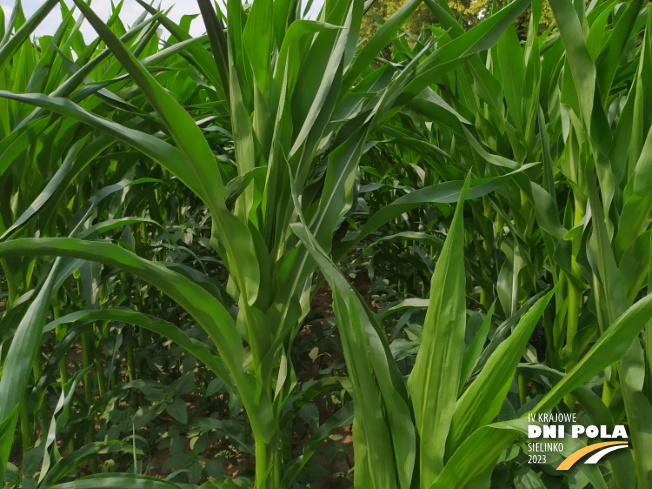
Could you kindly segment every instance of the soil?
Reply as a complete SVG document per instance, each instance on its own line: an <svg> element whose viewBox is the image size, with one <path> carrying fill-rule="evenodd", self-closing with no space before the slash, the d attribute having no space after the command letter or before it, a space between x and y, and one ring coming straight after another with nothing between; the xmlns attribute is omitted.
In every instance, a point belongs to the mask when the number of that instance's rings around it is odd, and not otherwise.
<svg viewBox="0 0 652 489"><path fill-rule="evenodd" d="M337 428L329 438L333 441L337 440L340 449L344 456L339 458L327 456L318 452L314 455L309 463L319 465L327 469L329 473L317 479L311 486L316 489L343 489L352 487L352 477L347 475L352 467L353 459L352 429L350 425ZM299 384L320 376L319 372L325 370L335 362L342 361L340 341L337 330L333 329L333 333L328 336L328 342L322 341L318 344L319 356L313 360L306 351L299 361L294 364ZM334 312L332 308L332 292L327 282L322 282L311 303L311 311L316 317L309 321L299 332L294 345L307 344L313 345L317 340L316 335L313 329L316 325L320 331L330 330L330 322L334 320ZM330 418L341 406L334 403L326 396L320 396L314 400L319 412L319 420L320 424ZM308 430L303 437L293 439L294 450L293 456L299 456L302 448L313 434L313 430ZM340 373L335 368L329 375L334 376Z"/></svg>
<svg viewBox="0 0 652 489"><path fill-rule="evenodd" d="M298 382L302 383L321 375L319 372L342 360L340 342L336 329L330 324L334 322L334 312L332 308L332 293L327 283L323 281L311 303L311 318L298 333L294 345L318 343L319 355L314 361L306 351L301 354L299 361L294 364ZM330 437L328 445L338 447L323 453L318 450L308 464L320 465L329 473L310 484L313 489L343 489L352 487L353 478L351 469L354 461L351 425L337 428ZM252 456L240 452L226 439L221 439L211 436L206 450L200 454L200 459L211 460L217 452L225 454L222 458L225 475L232 477L242 473L251 474L254 468ZM162 468L171 455L170 449L153 449L143 460L148 476L163 479L175 470ZM369 297L370 280L366 270L360 269L349 280L372 310L379 310L380 306ZM324 422L342 406L333 402L329 396L323 395L314 400L319 412L320 424ZM82 360L82 347L77 344L70 348L67 355L68 371L71 376ZM302 447L314 432L308 428L303 437L293 439L294 456L299 456ZM194 400L184 396L190 416L207 416L211 413L198 412ZM164 411L156 419L157 426L172 426L177 422ZM13 447L10 460L19 467L22 459L22 454L17 442ZM321 332L332 331L326 339L318 339L314 331L315 327ZM137 434L147 439L152 436L147 427L138 430ZM82 472L87 474L91 472L89 464L84 464L81 468ZM328 375L342 375L342 371L335 368ZM5 301L0 299L0 311L4 309ZM101 468L104 461L100 456L97 464ZM62 448L62 456L68 452ZM126 404L122 401L122 407L127 408ZM83 397L83 386L80 392Z"/></svg>

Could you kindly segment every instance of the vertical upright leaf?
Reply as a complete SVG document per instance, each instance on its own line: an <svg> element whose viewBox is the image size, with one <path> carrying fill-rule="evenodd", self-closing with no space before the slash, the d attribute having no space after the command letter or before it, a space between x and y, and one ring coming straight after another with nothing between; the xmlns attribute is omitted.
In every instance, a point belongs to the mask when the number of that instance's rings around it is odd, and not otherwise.
<svg viewBox="0 0 652 489"><path fill-rule="evenodd" d="M470 184L467 178L448 234L431 280L429 305L424 324L421 344L414 368L408 379L408 389L413 406L417 429L420 439L420 463L421 487L431 487L443 469L445 446L457 398L457 382L451 380L460 378L465 347L464 337L466 325L465 289L463 204Z"/></svg>

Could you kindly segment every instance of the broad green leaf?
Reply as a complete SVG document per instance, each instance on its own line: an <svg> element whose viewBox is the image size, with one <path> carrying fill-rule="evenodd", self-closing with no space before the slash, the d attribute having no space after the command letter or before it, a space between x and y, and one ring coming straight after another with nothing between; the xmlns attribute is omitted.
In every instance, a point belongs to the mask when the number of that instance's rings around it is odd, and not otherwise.
<svg viewBox="0 0 652 489"><path fill-rule="evenodd" d="M18 406L16 405L0 422L0 476L4 482L5 478L5 472L9 459L15 433L15 430L18 418Z"/></svg>
<svg viewBox="0 0 652 489"><path fill-rule="evenodd" d="M77 6L100 36L112 53L122 64L142 90L150 102L165 122L172 136L189 163L186 167L186 172L192 172L195 180L201 189L207 203L214 212L224 208L222 181L215 158L201 131L192 118L183 108L175 98L163 88L103 22L97 16L92 9L80 0L74 0Z"/></svg>
<svg viewBox="0 0 652 489"><path fill-rule="evenodd" d="M99 117L86 111L76 104L65 98L51 97L40 94L15 94L10 92L0 91L0 97L32 104L76 119L131 145L163 166L173 173L200 197L207 197L203 191L195 174L189 171L188 162L181 152L171 145L154 136L116 123Z"/></svg>
<svg viewBox="0 0 652 489"><path fill-rule="evenodd" d="M463 186L463 181L449 181L415 190L397 199L390 204L381 208L376 213L372 214L361 230L346 237L343 243L336 247L334 254L338 258L384 224L406 212L428 203L453 203L459 200ZM524 169L524 168L503 176L486 179L472 180L469 192L469 199L477 198L494 191L501 187L509 178L513 174Z"/></svg>
<svg viewBox="0 0 652 489"><path fill-rule="evenodd" d="M168 405L166 409L168 413L177 421L182 424L187 424L188 420L187 404L180 398L176 398L173 402Z"/></svg>
<svg viewBox="0 0 652 489"><path fill-rule="evenodd" d="M652 434L646 428L652 415L652 406L643 391L645 376L645 363L644 352L637 338L619 364L620 368L621 388L629 425L629 436L632 442L636 471L637 487L649 489L652 485L652 460L645 455L652 445ZM646 328L650 327L649 322Z"/></svg>
<svg viewBox="0 0 652 489"><path fill-rule="evenodd" d="M608 41L596 62L597 81L602 97L602 103L606 102L609 96L612 83L620 64L621 56L623 50L630 37L636 19L643 3L642 0L635 0L627 3L627 7L625 12L618 20Z"/></svg>
<svg viewBox="0 0 652 489"><path fill-rule="evenodd" d="M576 10L570 0L549 0L564 43L576 90L584 123L590 128L596 84L596 67L587 49L583 36L583 30Z"/></svg>
<svg viewBox="0 0 652 489"><path fill-rule="evenodd" d="M640 333L650 322L652 315L652 295L648 295L630 307L611 325L603 333L591 348L560 382L555 385L537 405L532 412L548 412L562 400L564 396L588 381L597 374L624 357Z"/></svg>
<svg viewBox="0 0 652 489"><path fill-rule="evenodd" d="M513 380L519 361L524 353L532 334L555 291L542 298L523 316L509 337L498 346L480 372L457 402L451 425L446 448L448 454L452 454L470 434L478 428L488 423L497 416L506 397Z"/></svg>
<svg viewBox="0 0 652 489"><path fill-rule="evenodd" d="M513 25L505 31L496 45L502 82L501 84L509 112L517 127L524 125L522 110L524 87L526 73L526 69L523 52L518 39L515 27Z"/></svg>
<svg viewBox="0 0 652 489"><path fill-rule="evenodd" d="M49 255L66 256L100 262L132 273L155 285L188 311L210 336L233 378L247 410L254 433L262 441L269 441L275 429L270 401L263 393L259 380L245 371L245 352L231 316L217 299L204 289L184 276L161 265L144 259L116 245L109 243L85 241L72 238L42 238L40 239L18 239L0 244L0 258L29 255ZM0 383L0 389L4 380L4 375Z"/></svg>
<svg viewBox="0 0 652 489"><path fill-rule="evenodd" d="M470 179L466 178L451 226L431 280L430 301L423 328L421 343L414 367L409 377L408 388L420 441L420 474L422 487L429 487L438 477L444 466L445 446L454 412L458 387L457 380L461 374L465 346L464 337L466 326L466 275L463 264L464 256L464 235L463 204L468 194Z"/></svg>
<svg viewBox="0 0 652 489"><path fill-rule="evenodd" d="M0 420L7 420L23 398L28 384L28 378L31 372L33 362L41 345L43 327L45 322L51 296L55 291L53 287L61 260L56 260L49 272L45 281L27 309L14 334L6 358L0 381L0 397L4 400L0 405ZM14 247L13 242L9 242L9 248ZM4 257L0 251L0 257Z"/></svg>
<svg viewBox="0 0 652 489"><path fill-rule="evenodd" d="M633 177L633 191L629 196L623 208L619 223L619 231L616 236L615 241L616 253L620 256L629 248L637 237L643 230L646 224L652 209L652 197L648 190L652 184L652 127L647 135L645 143L635 167Z"/></svg>
<svg viewBox="0 0 652 489"><path fill-rule="evenodd" d="M461 393L469 376L474 369L484 347L491 324L495 308L495 301L487 312L483 321L470 344L465 348L463 364L460 380L459 392Z"/></svg>
<svg viewBox="0 0 652 489"><path fill-rule="evenodd" d="M511 421L491 424L476 430L447 461L445 466L437 479L428 485L422 486L431 489L443 489L465 487L467 483L476 477L486 472L489 468L493 467L504 450L514 443L517 438L527 432L527 422L526 417Z"/></svg>
<svg viewBox="0 0 652 489"><path fill-rule="evenodd" d="M253 3L249 12L243 35L243 44L248 56L260 92L264 94L267 86L270 64L270 57L272 49L274 37L273 22L273 0L260 0Z"/></svg>
<svg viewBox="0 0 652 489"><path fill-rule="evenodd" d="M117 487L132 487L136 489L179 489L179 486L171 482L155 478L132 474L122 474L106 473L104 474L97 474L71 482L47 486L50 489L113 489Z"/></svg>
<svg viewBox="0 0 652 489"><path fill-rule="evenodd" d="M293 224L292 229L300 238L318 264L333 291L334 307L344 347L344 352L353 386L353 395L357 413L357 424L363 432L362 437L354 446L357 455L360 449L364 450L362 459L370 464L364 468L366 474L363 480L375 480L374 484L379 484L381 480L390 481L397 470L401 488L409 488L416 455L416 439L407 401L407 393L401 376L388 348L381 329L358 295L347 282L307 230L298 224ZM391 433L393 455L385 450L368 450ZM379 390L387 410L388 421L383 421L382 406L373 401L379 396L373 392ZM384 470L378 470L376 463L385 463ZM376 377L378 386L370 375L372 370ZM388 461L392 456L396 459L395 464ZM368 354L361 355L366 349Z"/></svg>

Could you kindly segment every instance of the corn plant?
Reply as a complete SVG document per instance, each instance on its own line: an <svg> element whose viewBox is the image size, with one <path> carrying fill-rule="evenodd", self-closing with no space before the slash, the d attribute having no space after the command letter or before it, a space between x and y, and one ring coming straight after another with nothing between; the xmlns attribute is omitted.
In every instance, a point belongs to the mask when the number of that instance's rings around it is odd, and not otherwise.
<svg viewBox="0 0 652 489"><path fill-rule="evenodd" d="M444 98L468 132L475 130L494 153L521 164L531 161L543 161L541 171L527 171L494 194L485 196L474 214L480 241L474 248L480 262L494 270L487 287L482 287L479 301L486 307L497 299L504 318L513 315L542 285L556 284L555 307L544 315L546 366L555 372L523 366L520 371L538 383L552 374L556 382L563 372L575 372L578 365L611 331L614 320L647 294L649 209L646 198L636 193L645 180L644 173L648 160L649 126L646 103L640 89L648 71L649 8L638 2L620 5L598 2L586 6L577 2L549 2L557 19L557 33L539 32L540 7L533 5L528 36L522 43L514 27L509 27L483 63L470 62L441 84ZM566 409L575 410L577 401L589 412L609 410L608 423L627 418L633 442L633 452L614 456L612 484L618 487L648 487L650 471L646 457L647 435L640 416L649 411L646 368L647 320L641 320L638 329L643 335L628 341L600 376L602 403L596 398L566 396ZM493 175L494 167L474 156L471 141L440 127L433 132L432 140L482 175ZM423 104L411 106L424 116L408 120L414 132L425 133L428 121L440 115ZM454 34L463 32L441 7L439 19ZM525 378L520 379L520 405L525 405L529 396Z"/></svg>
<svg viewBox="0 0 652 489"><path fill-rule="evenodd" d="M3 189L0 258L8 288L0 381L0 472L5 468L18 422L25 449L37 420L53 432L69 415L68 400L81 381L90 415L85 453L99 454L93 414L119 383L104 368L110 323L125 323L171 340L197 358L244 408L255 444L254 488L290 488L318 447L337 427L351 421L347 405L317 430L296 459L292 453L292 426L298 404L333 385L331 380L300 392L291 353L322 279L329 283L348 376L336 379L352 400L356 488L438 488L488 486L499 458L526 430L525 413L575 408L576 401L593 414L607 406L611 423L627 415L634 448L620 459L636 469L636 480L612 463L616 487L647 487L649 468L643 449L649 441L642 423L650 407L644 351L636 340L649 321L652 303L643 293L649 258L649 204L644 187L650 147L644 83L649 77L649 12L637 1L617 8L615 3L551 1L559 34L538 32L542 4L533 2L528 37L521 46L513 23L530 2L515 0L466 32L444 2L425 1L442 26L410 42L395 35L421 1L409 0L360 47L359 32L367 4L361 1L326 0L316 20L309 20L296 0L227 1L225 13L206 0L198 0L207 35L191 39L188 29L142 1L143 15L128 31L119 20L120 3L105 24L85 1L74 0L79 16L89 21L100 37L86 46L70 11L62 5L64 21L56 35L37 50L28 37L57 2L46 2L32 18L23 22L19 2L0 47L1 84L0 185ZM420 274L430 290L413 369L401 372L381 324L337 268L342 258L385 226L408 214L422 225L408 234L390 230L388 238L430 243L434 271ZM161 205L148 205L128 187L155 183L176 188L162 200L178 200L201 210L205 253L218 262L224 282L208 274L199 255L190 266L165 261L147 246L146 225L166 228ZM187 312L211 340L210 346L190 337L162 318L100 299L100 282L117 294L128 274L150 284ZM56 369L43 370L39 356L45 326L63 346L81 334L84 367L70 379L64 363L58 366L62 414L48 424L47 410L30 414L28 404L46 394L43 385ZM362 222L355 222L361 181L386 171L375 152L413 163L420 182L408 171L396 178L417 188L390 189ZM146 487L171 487L171 483L135 476L103 474L58 487L134 484ZM55 444L48 437L39 484L59 483L67 474ZM518 365L540 320L548 341L546 365ZM518 414L500 418L517 371L520 390ZM605 371L601 408L580 386ZM481 309L481 327L467 343L467 303ZM597 467L583 466L582 473L597 488L612 482ZM377 56L391 43L395 62L378 65ZM106 266L121 271L119 281L101 279ZM207 487L250 483L242 479L209 483ZM134 344L129 342L127 364L134 373ZM438 223L428 222L432 203L439 206ZM160 50L160 26L171 36ZM434 224L441 224L441 240L430 236ZM66 282L73 273L79 298ZM537 382L528 392L526 378ZM38 258L56 255L53 263Z"/></svg>
<svg viewBox="0 0 652 489"><path fill-rule="evenodd" d="M411 69L381 79L366 67L419 2L408 2L358 54L355 49L363 9L363 2L327 2L318 21L301 20L297 3L257 1L246 11L239 2L229 2L225 30L221 18L209 2L199 2L211 47L211 55L165 16L142 4L187 50L228 108L233 139L233 159L216 157L200 126L147 68L140 51L130 48L81 1L75 4L150 104L148 119L165 132L163 138L141 130L145 126L111 120L68 98L69 88L48 95L1 92L6 99L36 105L41 109L29 115L32 123L46 110L91 127L100 140L94 150L100 151L117 138L158 163L187 186L206 206L212 218L211 245L229 270L228 292L238 306L204 288L199 271L182 273L147 260L115 244L76 238L15 238L22 229L19 222L10 230L14 237L3 244L3 256L49 254L97 261L132 273L153 284L187 310L213 340L219 357L193 349L244 404L256 444L256 487L277 487L291 483L285 473L288 416L282 411L297 381L288 360L293 341L305 316L316 264L304 247L298 245L289 228L299 210L307 218L320 246L331 250L334 234L350 206L357 167L369 133L381 120L431 82L432 72ZM58 259L19 324L6 360L0 388L7 399L2 417L10 420L13 407L20 404L21 390L32 365L17 359L33 357L40 340L39 330L63 263ZM442 65L447 69L465 60L454 57L477 51L526 5L520 1L426 60L431 71ZM292 198L292 186L304 189L295 202ZM394 471L389 466L383 480L390 480ZM100 310L93 318L111 319ZM18 40L5 49L12 55ZM38 12L32 25L47 12ZM402 472L401 485L410 484ZM234 164L235 175L227 168Z"/></svg>

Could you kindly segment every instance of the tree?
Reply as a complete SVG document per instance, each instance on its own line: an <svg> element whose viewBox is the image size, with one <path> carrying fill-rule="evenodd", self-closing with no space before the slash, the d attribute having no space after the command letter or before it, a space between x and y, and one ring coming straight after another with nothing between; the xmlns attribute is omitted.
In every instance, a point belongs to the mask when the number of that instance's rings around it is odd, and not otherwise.
<svg viewBox="0 0 652 489"><path fill-rule="evenodd" d="M465 28L471 28L489 15L494 3L492 0L449 0L448 5L456 17L461 20ZM374 34L380 25L399 9L407 0L375 0L370 9L363 20L360 37L367 38ZM406 31L415 36L420 34L424 25L436 24L437 20L435 15L426 3L422 3L403 26ZM555 22L550 6L546 0L542 6L542 14L539 29L540 34ZM519 37L525 38L527 32L530 16L530 8L516 21ZM502 7L504 0L499 0L495 2L498 8Z"/></svg>

